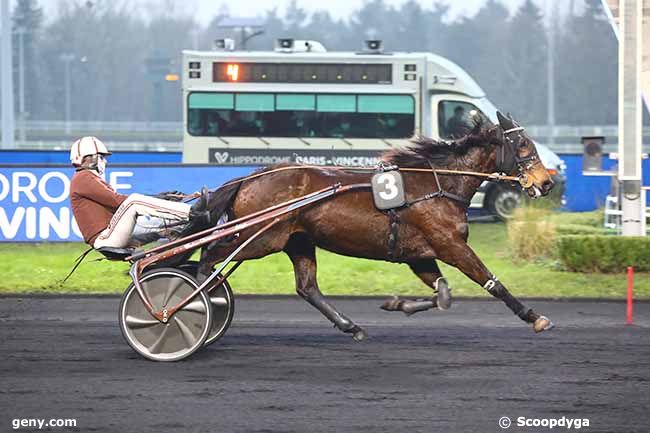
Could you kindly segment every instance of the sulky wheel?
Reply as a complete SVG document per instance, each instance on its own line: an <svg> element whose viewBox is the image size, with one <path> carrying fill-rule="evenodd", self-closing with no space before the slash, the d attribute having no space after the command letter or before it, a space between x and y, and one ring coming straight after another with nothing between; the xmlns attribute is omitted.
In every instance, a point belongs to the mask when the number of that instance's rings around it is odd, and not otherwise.
<svg viewBox="0 0 650 433"><path fill-rule="evenodd" d="M131 283L123 295L119 310L119 322L122 333L128 344L141 355L154 361L177 361L189 356L202 346L208 336L212 323L212 310L208 296L202 291L183 308L175 313L167 323L161 323L150 314L141 300L133 283ZM145 273L141 279L141 287L158 312L165 307L172 307L189 295L199 286L196 280L185 272L172 268L160 268Z"/></svg>
<svg viewBox="0 0 650 433"><path fill-rule="evenodd" d="M212 326L209 334L204 344L207 346L215 342L225 334L231 323L234 315L235 303L233 292L227 280L218 287L212 290L209 294L210 301L212 305ZM198 262L190 261L179 266L180 269L192 275L196 276L201 280L206 277L198 277ZM219 279L222 275L218 275L215 279Z"/></svg>
<svg viewBox="0 0 650 433"><path fill-rule="evenodd" d="M231 323L234 313L234 298L233 293L228 281L224 281L220 286L212 290L208 295L212 306L213 317L212 318L212 326L209 334L204 344L209 345L215 342L225 334Z"/></svg>

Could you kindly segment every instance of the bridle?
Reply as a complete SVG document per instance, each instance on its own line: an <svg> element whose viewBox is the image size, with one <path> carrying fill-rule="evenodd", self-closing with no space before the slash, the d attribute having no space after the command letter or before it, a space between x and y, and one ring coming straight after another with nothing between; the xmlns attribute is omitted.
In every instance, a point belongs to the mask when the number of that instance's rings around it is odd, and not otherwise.
<svg viewBox="0 0 650 433"><path fill-rule="evenodd" d="M525 129L520 126L514 126L513 128L503 129L503 144L497 147L497 153L496 158L497 162L496 169L498 173L511 173L516 167L519 173L520 183L523 188L530 188L533 183L533 179L526 175L525 173L536 165L541 163L539 156L536 151L531 152L528 156L523 157L519 157L517 149L524 138L520 133Z"/></svg>

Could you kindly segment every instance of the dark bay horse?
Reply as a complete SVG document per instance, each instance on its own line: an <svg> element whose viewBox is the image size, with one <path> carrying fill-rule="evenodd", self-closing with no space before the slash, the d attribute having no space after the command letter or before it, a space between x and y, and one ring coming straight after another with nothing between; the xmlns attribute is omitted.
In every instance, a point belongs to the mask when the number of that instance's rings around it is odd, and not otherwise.
<svg viewBox="0 0 650 433"><path fill-rule="evenodd" d="M341 313L323 297L316 280L316 247L349 256L406 263L425 284L439 293L432 303L443 309L450 304L449 292L436 261L440 260L455 267L502 301L522 320L532 324L536 333L551 328L552 322L519 302L487 268L467 243L468 235L467 204L481 183L481 178L470 176L433 175L433 169L468 170L485 173L502 172L509 175L523 175L528 181L524 186L531 197L546 195L554 184L539 158L533 142L515 121L498 113L500 125L494 125L487 121L480 123L465 137L451 142L440 142L423 138L414 139L411 147L390 150L382 154L382 161L402 167L427 168L429 172L402 172L407 200L411 201L410 205L397 209L392 215L375 207L370 189L341 194L292 214L241 252L235 260L256 259L282 250L288 255L294 267L297 293L321 312L342 331L360 340L366 335L363 329ZM266 168L267 174L226 187L220 193L232 218L237 218L340 182L344 185L369 182L371 173L330 167L297 169L272 172L278 166ZM206 274L255 230L251 230L223 245L215 245L202 251L200 272ZM401 300L383 305L385 309L400 310ZM443 189L448 195L430 194Z"/></svg>

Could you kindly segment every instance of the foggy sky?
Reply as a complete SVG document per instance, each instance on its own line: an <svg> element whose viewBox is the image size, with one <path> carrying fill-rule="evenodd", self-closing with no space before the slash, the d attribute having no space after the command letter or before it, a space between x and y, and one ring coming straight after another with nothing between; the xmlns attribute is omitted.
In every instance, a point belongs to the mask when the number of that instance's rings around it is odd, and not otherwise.
<svg viewBox="0 0 650 433"><path fill-rule="evenodd" d="M174 12L183 15L191 15L196 17L201 24L206 24L225 7L230 12L230 16L240 17L263 16L267 10L277 8L280 15L284 16L284 11L291 0L233 0L229 1L217 0L186 0L182 2L166 0L120 0L116 2L136 6L145 16L148 11L163 8L169 11L169 5L173 4ZM472 15L487 0L437 0L450 6L448 19L453 19L459 16ZM327 11L335 18L346 18L354 11L360 8L366 0L327 0ZM46 17L56 13L59 3L69 1L81 3L85 0L37 0L45 9ZM310 12L323 8L323 0L298 0L298 5ZM521 4L523 0L499 0L513 11ZM430 8L435 0L416 0L425 8ZM387 3L396 6L403 4L407 0L383 0ZM547 0L534 0L543 9ZM106 2L110 0L92 0L97 3ZM562 0L551 0L562 4Z"/></svg>

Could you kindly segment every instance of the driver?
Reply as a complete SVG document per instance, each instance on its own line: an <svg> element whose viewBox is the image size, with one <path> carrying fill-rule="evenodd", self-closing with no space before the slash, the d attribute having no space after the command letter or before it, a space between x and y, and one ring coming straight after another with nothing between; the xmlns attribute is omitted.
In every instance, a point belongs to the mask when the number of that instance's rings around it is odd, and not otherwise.
<svg viewBox="0 0 650 433"><path fill-rule="evenodd" d="M471 129L468 124L467 120L465 116L465 110L462 105L457 105L454 110L454 115L448 120L446 125L447 135L451 138L458 138L463 136L469 133Z"/></svg>
<svg viewBox="0 0 650 433"><path fill-rule="evenodd" d="M74 142L70 154L71 164L77 168L70 185L70 202L75 219L86 243L94 248L106 247L123 248L142 244L156 240L171 233L189 232L193 229L210 224L210 215L207 209L207 189L203 188L200 199L192 206L186 203L164 200L160 198L136 194L125 195L117 193L104 179L107 157L110 153L102 141L93 136L86 136ZM162 193L157 197L169 195L171 193Z"/></svg>

